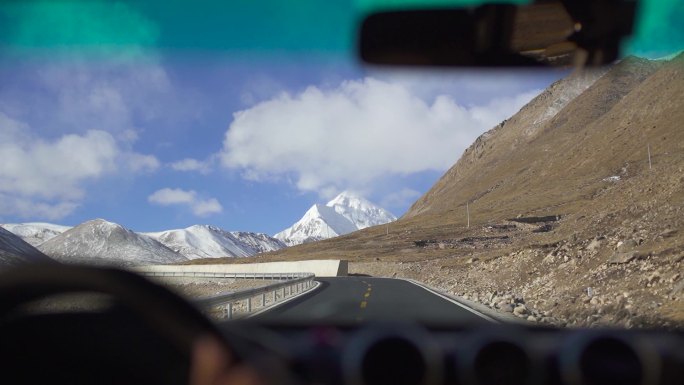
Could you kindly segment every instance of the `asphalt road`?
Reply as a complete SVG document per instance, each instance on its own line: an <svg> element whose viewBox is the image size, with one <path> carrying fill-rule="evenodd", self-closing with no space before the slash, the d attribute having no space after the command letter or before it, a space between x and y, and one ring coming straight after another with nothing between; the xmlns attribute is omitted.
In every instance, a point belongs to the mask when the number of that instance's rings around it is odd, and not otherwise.
<svg viewBox="0 0 684 385"><path fill-rule="evenodd" d="M261 319L272 319L282 321L322 321L329 320L342 323L350 323L372 321L392 321L434 323L488 323L486 319L453 302L408 281L388 278L356 277L338 277L334 278L316 278L322 284L317 290L290 301L260 315Z"/></svg>

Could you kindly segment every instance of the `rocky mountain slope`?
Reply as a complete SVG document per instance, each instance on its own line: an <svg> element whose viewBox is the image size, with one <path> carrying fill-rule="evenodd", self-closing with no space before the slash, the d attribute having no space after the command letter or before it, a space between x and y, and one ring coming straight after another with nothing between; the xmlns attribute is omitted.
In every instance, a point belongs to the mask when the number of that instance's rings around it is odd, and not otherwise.
<svg viewBox="0 0 684 385"><path fill-rule="evenodd" d="M81 224L39 245L39 250L60 262L75 263L100 264L122 266L145 264L163 264L187 261L186 257L168 248L150 237L136 233L117 224L100 219L96 219Z"/></svg>
<svg viewBox="0 0 684 385"><path fill-rule="evenodd" d="M172 250L181 254L189 259L228 257L248 257L258 253L277 250L286 246L282 242L265 234L261 234L246 232L229 232L213 226L203 225L196 225L187 228L154 233L142 233L158 241Z"/></svg>
<svg viewBox="0 0 684 385"><path fill-rule="evenodd" d="M303 217L289 228L277 233L274 237L282 241L289 246L312 242L335 237L353 232L362 229L395 221L396 217L387 211L363 198L350 192L343 192L325 205L315 204L305 213Z"/></svg>
<svg viewBox="0 0 684 385"><path fill-rule="evenodd" d="M346 258L353 261L350 267L356 273L411 277L506 312L520 307L516 314L531 321L567 325L621 325L626 327L648 325L684 325L684 129L680 126L684 120L684 55L667 62L628 58L600 73L573 74L551 86L510 119L481 136L464 153L457 163L385 233L387 229L372 228L313 244L302 245L265 255L262 260L306 258ZM470 228L467 224L466 203L470 213Z"/></svg>
<svg viewBox="0 0 684 385"><path fill-rule="evenodd" d="M27 263L44 263L55 262L38 250L17 236L3 228L0 227L0 270L11 266L15 266Z"/></svg>

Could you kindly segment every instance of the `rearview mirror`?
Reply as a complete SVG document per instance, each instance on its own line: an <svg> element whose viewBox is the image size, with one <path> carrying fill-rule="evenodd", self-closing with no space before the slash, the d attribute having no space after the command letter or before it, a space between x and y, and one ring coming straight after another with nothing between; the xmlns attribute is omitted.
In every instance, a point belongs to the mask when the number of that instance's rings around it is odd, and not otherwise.
<svg viewBox="0 0 684 385"><path fill-rule="evenodd" d="M394 11L371 14L363 21L360 33L360 55L363 61L373 64L395 65L468 66L473 67L599 65L608 64L619 58L621 40L631 34L636 6L635 1L613 0L575 0L551 1L547 0L525 5L501 4L486 5L474 8Z"/></svg>

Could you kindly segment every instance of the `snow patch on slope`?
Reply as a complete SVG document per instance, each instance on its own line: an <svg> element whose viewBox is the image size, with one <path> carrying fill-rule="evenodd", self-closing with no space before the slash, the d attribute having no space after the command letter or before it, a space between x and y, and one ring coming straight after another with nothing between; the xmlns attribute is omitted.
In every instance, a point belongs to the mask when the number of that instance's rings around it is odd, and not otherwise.
<svg viewBox="0 0 684 385"><path fill-rule="evenodd" d="M595 70L586 70L582 72L573 74L562 80L557 82L543 92L548 95L553 100L544 111L532 123L532 127L537 127L553 118L555 116L573 100L597 81L606 71L605 69L601 70L593 69Z"/></svg>

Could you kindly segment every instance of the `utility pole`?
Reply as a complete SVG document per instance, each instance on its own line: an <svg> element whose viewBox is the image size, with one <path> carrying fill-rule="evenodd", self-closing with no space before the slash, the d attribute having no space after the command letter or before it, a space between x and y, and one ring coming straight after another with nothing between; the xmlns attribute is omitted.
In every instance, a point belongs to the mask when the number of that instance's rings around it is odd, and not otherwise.
<svg viewBox="0 0 684 385"><path fill-rule="evenodd" d="M470 226L470 222L469 209L469 203L467 202L466 201L467 218L467 228L471 227Z"/></svg>

